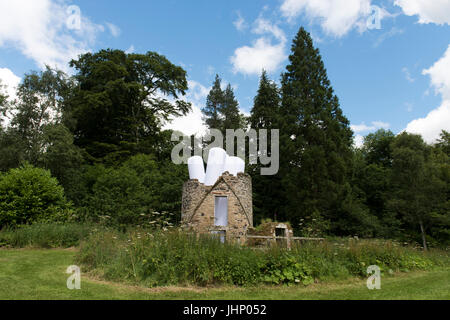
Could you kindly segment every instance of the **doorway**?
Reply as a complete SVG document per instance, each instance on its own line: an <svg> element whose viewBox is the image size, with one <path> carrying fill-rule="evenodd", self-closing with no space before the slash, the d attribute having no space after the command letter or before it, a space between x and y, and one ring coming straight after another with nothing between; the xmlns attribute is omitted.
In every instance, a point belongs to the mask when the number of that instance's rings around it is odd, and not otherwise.
<svg viewBox="0 0 450 320"><path fill-rule="evenodd" d="M219 226L226 227L228 224L228 198L225 196L215 196L214 218L214 224L215 226Z"/></svg>

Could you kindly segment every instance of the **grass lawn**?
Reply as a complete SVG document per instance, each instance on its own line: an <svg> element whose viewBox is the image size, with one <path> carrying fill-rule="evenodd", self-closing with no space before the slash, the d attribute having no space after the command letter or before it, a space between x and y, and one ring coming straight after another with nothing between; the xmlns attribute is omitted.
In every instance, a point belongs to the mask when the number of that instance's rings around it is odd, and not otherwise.
<svg viewBox="0 0 450 320"><path fill-rule="evenodd" d="M96 280L81 274L81 290L69 290L66 286L66 281L69 275L65 273L66 268L73 263L74 251L70 249L18 249L16 250L0 250L0 299L213 299L245 299L264 300L275 299L279 300L290 299L450 299L450 269L432 271L428 272L414 272L382 277L380 290L368 290L366 286L366 280L354 278L342 281L315 284L308 286L275 287L263 286L243 288L232 287L210 288L180 288L176 287L160 288L145 288Z"/></svg>

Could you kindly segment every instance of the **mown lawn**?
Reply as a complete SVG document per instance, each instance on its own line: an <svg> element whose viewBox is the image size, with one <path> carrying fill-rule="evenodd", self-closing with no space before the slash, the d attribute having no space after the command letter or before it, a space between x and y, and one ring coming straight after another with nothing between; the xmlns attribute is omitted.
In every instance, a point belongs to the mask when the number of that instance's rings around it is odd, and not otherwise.
<svg viewBox="0 0 450 320"><path fill-rule="evenodd" d="M14 250L0 250L0 299L152 299L252 299L257 300L276 299L383 299L450 299L450 268L426 272L415 272L398 274L381 278L381 290L367 290L365 279L354 278L343 281L315 284L308 286L273 287L263 286L243 288L232 287L210 288L179 288L175 287L161 288L145 288L101 281L90 278L82 273L80 290L69 290L66 286L66 280L69 275L65 273L66 268L73 263L75 252L71 249L18 249Z"/></svg>

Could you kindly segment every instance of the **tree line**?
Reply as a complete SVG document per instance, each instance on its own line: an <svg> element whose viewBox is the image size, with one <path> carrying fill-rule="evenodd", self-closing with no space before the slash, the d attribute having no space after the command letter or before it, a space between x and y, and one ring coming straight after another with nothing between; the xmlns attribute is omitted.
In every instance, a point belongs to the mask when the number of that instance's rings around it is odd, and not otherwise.
<svg viewBox="0 0 450 320"><path fill-rule="evenodd" d="M255 223L270 219L290 222L299 234L307 236L326 235L393 238L435 246L449 244L450 206L449 198L450 164L450 133L443 131L437 143L428 146L420 136L403 132L397 135L388 130L380 130L365 137L363 146L357 149L353 144L353 133L330 83L319 50L315 48L309 34L301 27L292 44L288 65L282 74L279 87L263 70L249 118L243 115L230 84L223 86L217 74L202 110L207 128L221 129L280 129L280 170L273 176L260 176L260 164L247 164L247 172L252 176ZM30 167L47 169L64 190L65 212L75 219L103 222L122 227L144 221L151 215L171 212L174 220L179 219L182 183L188 178L186 166L172 164L170 154L175 142L170 141L171 131L161 129L169 119L187 114L192 106L184 99L188 86L186 71L158 53L128 54L120 50L109 49L81 55L69 65L75 70L72 76L48 67L44 71L27 73L17 90L17 99L12 101L0 94L0 112L10 118L9 123L0 124L0 189L8 190L8 184L21 185L22 178L11 179L12 169L22 167L31 171ZM12 223L5 216L10 207L3 205L0 209L0 227ZM30 199L27 206L32 206L36 199ZM7 198L0 196L0 200L7 204Z"/></svg>

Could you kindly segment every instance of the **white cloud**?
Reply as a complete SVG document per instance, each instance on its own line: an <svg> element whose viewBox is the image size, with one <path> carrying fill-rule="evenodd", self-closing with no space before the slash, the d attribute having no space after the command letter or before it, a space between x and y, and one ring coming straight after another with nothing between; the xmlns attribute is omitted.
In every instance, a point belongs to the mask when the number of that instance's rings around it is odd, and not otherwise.
<svg viewBox="0 0 450 320"><path fill-rule="evenodd" d="M195 101L200 102L203 100L205 100L211 88L208 88L204 86L200 83L196 81L192 80L188 80L188 84L189 90L187 94L187 97L192 99Z"/></svg>
<svg viewBox="0 0 450 320"><path fill-rule="evenodd" d="M251 46L244 46L236 49L233 56L230 59L233 66L233 72L237 73L238 72L245 74L260 74L263 68L269 73L275 71L279 68L281 64L286 58L285 49L286 41L286 37L283 31L279 27L260 17L255 22L254 28L252 30L253 34L264 35L254 41ZM279 43L275 44L272 43L271 37L275 38Z"/></svg>
<svg viewBox="0 0 450 320"><path fill-rule="evenodd" d="M283 30L281 30L278 26L271 23L267 20L262 18L263 17L259 17L255 22L254 28L253 28L252 32L256 34L262 35L263 34L271 34L282 43L286 42L286 37Z"/></svg>
<svg viewBox="0 0 450 320"><path fill-rule="evenodd" d="M66 71L68 70L67 62L78 55L89 50L89 46L95 41L96 35L100 32L104 31L104 27L93 23L81 14L80 19L79 29L69 28L68 22L72 13L67 11L68 5L66 1L41 0L16 0L12 1L0 1L0 47L5 46L13 47L18 50L27 57L35 61L41 69L46 63L53 67L57 67Z"/></svg>
<svg viewBox="0 0 450 320"><path fill-rule="evenodd" d="M409 102L405 102L406 109L409 113L410 112L413 110L413 104Z"/></svg>
<svg viewBox="0 0 450 320"><path fill-rule="evenodd" d="M429 143L433 143L438 138L441 131L442 130L450 131L450 101L444 101L438 108L431 111L423 118L416 119L410 122L406 127L405 131L412 133L421 134L424 140Z"/></svg>
<svg viewBox="0 0 450 320"><path fill-rule="evenodd" d="M126 54L130 54L135 52L135 48L134 45L131 45L125 52Z"/></svg>
<svg viewBox="0 0 450 320"><path fill-rule="evenodd" d="M379 121L373 121L371 124L371 126L366 125L364 122L362 124L356 125L352 125L350 126L353 131L357 133L373 131L379 129L388 129L390 126L390 124L385 122Z"/></svg>
<svg viewBox="0 0 450 320"><path fill-rule="evenodd" d="M18 85L20 84L21 78L14 74L10 69L6 68L0 68L0 93L7 95L9 101L16 99L16 90ZM0 114L0 125L3 121L3 125L9 126L10 121L10 115L9 113L4 117Z"/></svg>
<svg viewBox="0 0 450 320"><path fill-rule="evenodd" d="M441 93L443 100L450 100L450 45L449 45L443 57L439 59L436 63L428 69L424 70L423 73L425 75L429 75L431 78L431 83L435 88L437 93Z"/></svg>
<svg viewBox="0 0 450 320"><path fill-rule="evenodd" d="M0 85L4 86L1 91L5 92L9 97L10 101L16 98L16 90L21 80L21 78L15 75L10 69L6 68L0 68Z"/></svg>
<svg viewBox="0 0 450 320"><path fill-rule="evenodd" d="M247 27L247 25L244 18L242 16L240 12L238 10L237 14L238 16L237 18L233 23L236 28L238 31L242 31L246 29Z"/></svg>
<svg viewBox="0 0 450 320"><path fill-rule="evenodd" d="M375 129L373 126L368 126L363 123L359 125L351 125L351 129L355 132L360 132L369 131Z"/></svg>
<svg viewBox="0 0 450 320"><path fill-rule="evenodd" d="M105 23L108 28L110 32L113 37L118 37L121 33L121 31L119 27L111 23Z"/></svg>
<svg viewBox="0 0 450 320"><path fill-rule="evenodd" d="M423 118L416 119L407 124L405 131L412 133L416 133L421 134L426 142L433 143L438 138L441 131L442 130L450 131L450 44L444 55L428 69L423 71L423 75L429 75L431 79L431 85L435 88L436 92L442 96L442 102L440 106L430 112Z"/></svg>
<svg viewBox="0 0 450 320"><path fill-rule="evenodd" d="M204 105L205 101L210 89L204 86L200 83L196 81L192 80L188 80L188 85L189 89L186 95L185 100L192 102L192 111L185 116L175 118L169 123L164 126L164 129L170 129L180 131L186 135L201 135L205 133L207 129L202 120L203 116L200 105Z"/></svg>
<svg viewBox="0 0 450 320"><path fill-rule="evenodd" d="M375 48L381 45L384 41L397 35L403 34L404 32L405 31L394 26L390 30L386 32L381 34L376 40L373 45Z"/></svg>
<svg viewBox="0 0 450 320"><path fill-rule="evenodd" d="M415 80L411 75L408 69L409 68L404 67L403 69L402 67L402 72L404 73L405 77L408 82L413 83Z"/></svg>
<svg viewBox="0 0 450 320"><path fill-rule="evenodd" d="M361 32L367 29L367 21L369 16L372 12L371 5L371 0L284 0L280 8L282 15L291 20L303 13L311 22L319 22L322 28L326 33L340 38L354 28L358 28ZM380 19L389 15L385 9L380 9Z"/></svg>
<svg viewBox="0 0 450 320"><path fill-rule="evenodd" d="M354 146L358 148L362 147L364 142L364 136L357 134L356 136L355 134L354 141Z"/></svg>
<svg viewBox="0 0 450 320"><path fill-rule="evenodd" d="M253 46L244 46L236 49L234 54L231 58L231 62L233 65L233 70L235 73L240 72L246 74L260 74L263 68L268 72L273 72L277 70L282 62L286 57L284 53L284 44L273 45L267 38L260 38L253 42Z"/></svg>
<svg viewBox="0 0 450 320"><path fill-rule="evenodd" d="M419 19L419 23L425 24L429 23L442 24L450 24L450 0L396 0L394 4L402 8L404 14L409 16L418 15Z"/></svg>
<svg viewBox="0 0 450 320"><path fill-rule="evenodd" d="M192 103L192 111L185 116L180 117L176 118L171 122L164 127L164 129L170 129L179 131L187 135L201 135L206 133L207 128L204 124L202 119L203 113L202 115L201 108L196 103Z"/></svg>
<svg viewBox="0 0 450 320"><path fill-rule="evenodd" d="M372 125L377 129L388 129L390 126L390 124L385 122L379 121L375 121L371 123L373 124Z"/></svg>

